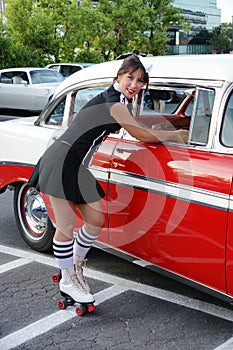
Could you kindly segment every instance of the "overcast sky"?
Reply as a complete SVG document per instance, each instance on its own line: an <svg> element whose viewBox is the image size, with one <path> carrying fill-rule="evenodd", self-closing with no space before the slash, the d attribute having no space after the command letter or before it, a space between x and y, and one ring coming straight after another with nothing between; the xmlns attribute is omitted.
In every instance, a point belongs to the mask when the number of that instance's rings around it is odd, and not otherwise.
<svg viewBox="0 0 233 350"><path fill-rule="evenodd" d="M221 9L221 22L231 22L232 24L233 8L233 0L217 0L217 7Z"/></svg>

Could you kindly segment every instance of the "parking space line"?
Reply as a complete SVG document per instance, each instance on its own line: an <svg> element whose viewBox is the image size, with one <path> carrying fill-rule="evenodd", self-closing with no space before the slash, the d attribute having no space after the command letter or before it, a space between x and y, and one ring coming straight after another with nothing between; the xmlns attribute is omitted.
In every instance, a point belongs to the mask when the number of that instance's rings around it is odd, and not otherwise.
<svg viewBox="0 0 233 350"><path fill-rule="evenodd" d="M229 340L221 345L214 349L212 350L232 350L233 348L233 338L230 338Z"/></svg>
<svg viewBox="0 0 233 350"><path fill-rule="evenodd" d="M27 264L31 263L31 260L26 258L21 258L16 260L15 260L8 263L6 263L2 265L0 265L0 273L3 273L10 270Z"/></svg>
<svg viewBox="0 0 233 350"><path fill-rule="evenodd" d="M5 253L3 254L12 255L21 258L26 258L29 260L45 264L51 266L56 266L56 262L54 257L49 257L43 253L32 252L23 250L17 248L7 247L9 246L0 245L0 253Z"/></svg>
<svg viewBox="0 0 233 350"><path fill-rule="evenodd" d="M0 340L0 349L8 350L20 345L32 339L45 333L67 321L68 321L75 317L78 319L77 315L75 311L75 307L69 307L65 310L56 312L29 325L17 331L6 336ZM95 304L98 305L116 296L125 292L125 288L121 288L115 285L104 290L99 292L94 295L96 302Z"/></svg>
<svg viewBox="0 0 233 350"><path fill-rule="evenodd" d="M229 321L233 322L233 314L232 310L175 293L140 283L132 281L102 272L86 268L85 271L85 275L89 278L105 282L112 285L95 294L96 306L126 291L130 290L169 302L211 315ZM76 316L74 308L70 308L64 311L59 311L33 323L24 328L5 337L0 340L0 350L4 344L4 350L10 349L45 332ZM4 246L0 244L0 252L20 258L10 263L6 263L0 267L0 273L7 271L7 267L10 269L32 262L36 262L51 266L56 266L56 262L54 257L49 257L42 253L30 252ZM214 350L229 350L233 348L233 338ZM14 345L16 341L18 344Z"/></svg>
<svg viewBox="0 0 233 350"><path fill-rule="evenodd" d="M131 290L156 298L182 306L214 316L233 322L233 314L232 310L226 309L216 305L205 302L182 295L162 289L136 282L128 280L101 272L87 269L85 275L90 278L101 280L108 283L112 284L116 284Z"/></svg>

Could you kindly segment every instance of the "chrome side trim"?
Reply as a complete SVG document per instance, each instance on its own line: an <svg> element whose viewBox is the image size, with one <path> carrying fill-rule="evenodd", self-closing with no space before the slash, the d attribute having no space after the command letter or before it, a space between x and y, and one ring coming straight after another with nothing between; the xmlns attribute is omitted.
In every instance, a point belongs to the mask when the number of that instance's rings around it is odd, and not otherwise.
<svg viewBox="0 0 233 350"><path fill-rule="evenodd" d="M139 266L144 267L154 272L174 280L182 283L202 292L206 293L212 296L229 303L233 305L233 297L205 285L197 282L188 278L166 269L141 259L139 259L134 256L122 251L97 241L94 244L95 247L113 255L118 256L118 257L133 263Z"/></svg>
<svg viewBox="0 0 233 350"><path fill-rule="evenodd" d="M118 184L136 189L153 193L172 198L174 198L192 203L198 204L225 211L229 210L233 211L233 196L230 197L229 195L218 192L206 190L199 188L182 184L175 183L171 182L148 177L131 173L120 171L114 169L108 170L110 169L100 168L93 166L92 165L91 170L94 175L98 180L106 182L109 177L109 182L112 184Z"/></svg>

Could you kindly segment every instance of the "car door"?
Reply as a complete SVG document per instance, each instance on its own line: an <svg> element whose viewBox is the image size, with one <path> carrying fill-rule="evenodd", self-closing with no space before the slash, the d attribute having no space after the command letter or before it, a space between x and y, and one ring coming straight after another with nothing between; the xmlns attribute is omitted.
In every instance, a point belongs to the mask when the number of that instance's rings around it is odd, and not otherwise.
<svg viewBox="0 0 233 350"><path fill-rule="evenodd" d="M118 141L113 154L109 176L109 221L110 231L108 244L113 247L131 256L136 262L137 258L143 259L142 265L155 265L166 273L170 272L216 289L222 292L226 292L225 270L225 248L227 227L229 196L232 178L232 167L229 167L229 162L224 162L222 154L209 152L207 147L208 141L208 135L213 105L214 91L206 89L199 89L196 95L196 102L190 132L189 146L178 144L144 144L139 142L126 133L123 138ZM206 117L206 121L201 120Z"/></svg>

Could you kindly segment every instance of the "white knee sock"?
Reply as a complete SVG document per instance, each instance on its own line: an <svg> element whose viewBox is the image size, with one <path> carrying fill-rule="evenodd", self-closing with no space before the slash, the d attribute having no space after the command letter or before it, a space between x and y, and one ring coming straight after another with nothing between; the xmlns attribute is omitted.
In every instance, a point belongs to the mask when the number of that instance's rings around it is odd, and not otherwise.
<svg viewBox="0 0 233 350"><path fill-rule="evenodd" d="M55 241L57 240L53 239L53 249L54 255L56 259L59 269L63 270L73 266L73 240L65 242Z"/></svg>
<svg viewBox="0 0 233 350"><path fill-rule="evenodd" d="M84 227L81 227L76 237L74 244L74 255L84 258L94 242L97 239L98 235L94 236L88 233L87 232Z"/></svg>

